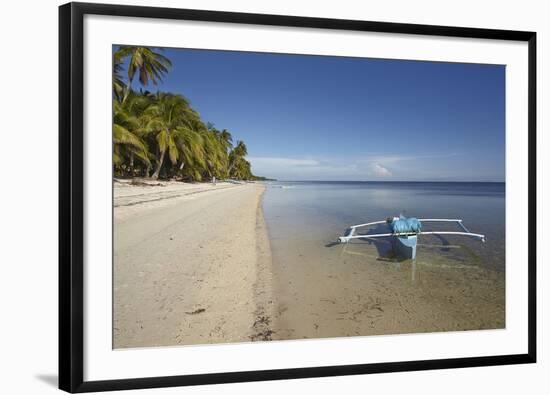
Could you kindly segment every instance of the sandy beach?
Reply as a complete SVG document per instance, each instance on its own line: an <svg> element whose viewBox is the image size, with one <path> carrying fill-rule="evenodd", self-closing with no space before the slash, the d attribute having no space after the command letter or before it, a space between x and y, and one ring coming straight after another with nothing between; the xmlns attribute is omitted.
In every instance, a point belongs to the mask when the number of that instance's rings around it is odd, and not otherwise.
<svg viewBox="0 0 550 395"><path fill-rule="evenodd" d="M363 242L344 246L335 244L331 237L339 228L328 230L317 214L310 217L293 214L271 213L272 230L264 218L263 198L267 188L261 183L191 184L147 181L136 185L121 182L115 183L114 213L115 225L114 306L114 348L244 342L263 340L277 340L505 328L505 274L486 267L473 255L464 255L458 260L451 254L453 245L443 249L423 245L417 261L399 262L379 255L381 246ZM296 221L300 221L310 231L301 233ZM287 225L276 221L290 221Z"/></svg>
<svg viewBox="0 0 550 395"><path fill-rule="evenodd" d="M146 185L131 185L115 181L114 214L114 348L236 342L269 339L271 334L272 310L270 252L266 230L261 211L261 198L265 188L260 184L186 184L174 182L150 183Z"/></svg>

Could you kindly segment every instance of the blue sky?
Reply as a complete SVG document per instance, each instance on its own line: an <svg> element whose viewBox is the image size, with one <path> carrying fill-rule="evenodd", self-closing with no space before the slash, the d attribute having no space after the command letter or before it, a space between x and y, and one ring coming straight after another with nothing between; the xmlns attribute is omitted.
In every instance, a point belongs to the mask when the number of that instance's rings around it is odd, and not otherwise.
<svg viewBox="0 0 550 395"><path fill-rule="evenodd" d="M213 122L218 129L228 129L235 138L246 141L253 173L282 180L337 180L504 181L505 121L505 66L294 55L177 49L165 49L163 54L172 60L173 68L160 85L147 87L152 91L159 89L184 94L205 121Z"/></svg>

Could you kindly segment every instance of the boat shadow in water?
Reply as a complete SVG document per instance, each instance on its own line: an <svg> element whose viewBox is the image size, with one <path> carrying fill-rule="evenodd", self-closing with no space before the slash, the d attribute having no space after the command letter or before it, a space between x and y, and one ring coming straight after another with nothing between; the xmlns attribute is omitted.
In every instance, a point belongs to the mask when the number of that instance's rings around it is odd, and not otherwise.
<svg viewBox="0 0 550 395"><path fill-rule="evenodd" d="M329 248L337 246L343 246L343 253L355 255L360 255L374 259L378 261L398 263L411 260L401 256L395 252L393 244L396 241L391 237L385 238L360 238L354 239L343 245L336 241L325 244L325 247ZM436 244L430 243L418 243L419 246L427 247L445 253L446 259L453 261L464 261L468 259L475 264L479 263L480 257L470 248L461 244L457 245L450 242L448 238L438 234L427 236L437 240ZM387 233L389 230L385 224L380 224L371 228L366 232L357 234L357 236L364 235L370 235L383 233ZM374 247L377 252L371 254L347 249L352 246L362 246L360 245ZM463 251L463 254L458 253L457 249Z"/></svg>
<svg viewBox="0 0 550 395"><path fill-rule="evenodd" d="M441 240L441 251L446 252L448 252L452 249L449 247L445 247L451 245L449 241L444 237L443 236L438 234L434 234L433 237L437 238L440 242Z"/></svg>
<svg viewBox="0 0 550 395"><path fill-rule="evenodd" d="M329 248L339 246L343 248L343 252L354 255L362 255L367 257L371 257L379 261L390 262L400 262L408 259L399 257L394 251L391 237L385 238L366 238L364 239L360 238L354 239L348 243L342 244L336 241L325 244L325 247ZM381 224L371 228L367 232L357 233L357 236L364 235L369 235L389 232L388 226ZM361 253L347 250L349 246L358 246L363 245L374 247L376 250L376 254Z"/></svg>
<svg viewBox="0 0 550 395"><path fill-rule="evenodd" d="M393 237L388 237L386 238L358 239L362 242L370 246L374 246L377 252L378 258L377 260L384 261L403 261L407 259L400 258L394 251L393 246ZM387 225L380 224L371 228L367 232L359 234L369 235L389 232L389 229Z"/></svg>

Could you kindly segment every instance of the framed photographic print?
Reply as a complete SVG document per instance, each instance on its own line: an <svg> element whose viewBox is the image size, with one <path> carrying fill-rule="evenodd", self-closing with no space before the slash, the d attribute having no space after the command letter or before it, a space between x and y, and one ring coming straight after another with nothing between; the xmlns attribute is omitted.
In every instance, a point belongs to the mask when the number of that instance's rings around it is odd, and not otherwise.
<svg viewBox="0 0 550 395"><path fill-rule="evenodd" d="M98 4L72 3L60 6L59 59L60 93L60 288L59 373L61 390L80 392L528 363L536 361L536 33L527 32Z"/></svg>

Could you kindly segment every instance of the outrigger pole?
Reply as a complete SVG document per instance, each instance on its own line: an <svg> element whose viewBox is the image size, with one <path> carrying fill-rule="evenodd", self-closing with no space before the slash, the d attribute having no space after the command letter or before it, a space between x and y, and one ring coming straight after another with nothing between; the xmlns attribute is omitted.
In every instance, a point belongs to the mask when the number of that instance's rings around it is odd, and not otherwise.
<svg viewBox="0 0 550 395"><path fill-rule="evenodd" d="M392 233L368 234L356 235L355 232L357 228L388 223L385 221L378 221L367 223L350 226L347 230L344 236L338 237L338 242L342 243L346 243L353 239L375 238L388 237L400 237L435 234L448 235L460 235L478 238L483 242L485 242L485 235L470 232L463 224L461 219L419 219L420 223L427 222L451 222L456 223L464 230L463 232L449 231L430 231L414 233L407 232L405 233Z"/></svg>

